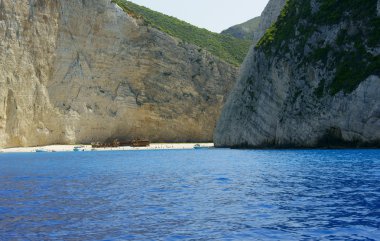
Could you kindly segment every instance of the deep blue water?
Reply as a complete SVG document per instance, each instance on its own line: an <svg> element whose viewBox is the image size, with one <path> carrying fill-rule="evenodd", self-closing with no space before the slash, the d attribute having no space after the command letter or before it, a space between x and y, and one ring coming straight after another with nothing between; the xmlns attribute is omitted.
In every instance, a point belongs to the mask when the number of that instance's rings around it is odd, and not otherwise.
<svg viewBox="0 0 380 241"><path fill-rule="evenodd" d="M216 150L160 151L112 152L54 153L0 154L0 240L380 240L380 150L235 150L222 149Z"/></svg>

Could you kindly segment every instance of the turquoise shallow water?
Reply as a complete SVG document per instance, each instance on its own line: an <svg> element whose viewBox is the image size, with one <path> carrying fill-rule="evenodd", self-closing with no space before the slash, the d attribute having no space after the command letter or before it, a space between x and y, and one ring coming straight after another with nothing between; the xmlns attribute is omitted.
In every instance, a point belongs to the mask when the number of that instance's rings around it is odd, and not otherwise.
<svg viewBox="0 0 380 241"><path fill-rule="evenodd" d="M1 154L0 159L0 240L380 240L380 150L237 150L221 149L215 150L160 151L56 153Z"/></svg>

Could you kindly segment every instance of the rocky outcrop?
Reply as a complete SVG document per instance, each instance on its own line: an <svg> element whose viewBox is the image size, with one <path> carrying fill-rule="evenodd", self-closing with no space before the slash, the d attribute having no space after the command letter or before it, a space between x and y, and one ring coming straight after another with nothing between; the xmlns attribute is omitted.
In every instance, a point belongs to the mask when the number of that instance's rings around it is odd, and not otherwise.
<svg viewBox="0 0 380 241"><path fill-rule="evenodd" d="M86 143L111 139L147 138L153 141L209 141L212 137L213 128L225 97L233 85L237 69L196 46L184 43L144 24L141 20L132 18L108 0L65 1L61 0L36 0L24 1L0 0L0 112L0 147L29 146L51 144Z"/></svg>
<svg viewBox="0 0 380 241"><path fill-rule="evenodd" d="M333 3L329 1L308 1L290 0L287 4L276 24L270 28L247 57L237 84L225 106L215 132L214 140L217 147L307 147L380 146L380 60L379 20L376 11L377 0L358 4L350 1Z"/></svg>
<svg viewBox="0 0 380 241"><path fill-rule="evenodd" d="M261 15L259 25L258 23L258 28L254 31L253 38L253 45L256 45L257 43L262 37L270 26L275 23L284 6L286 2L286 0L270 0L267 5L263 11Z"/></svg>

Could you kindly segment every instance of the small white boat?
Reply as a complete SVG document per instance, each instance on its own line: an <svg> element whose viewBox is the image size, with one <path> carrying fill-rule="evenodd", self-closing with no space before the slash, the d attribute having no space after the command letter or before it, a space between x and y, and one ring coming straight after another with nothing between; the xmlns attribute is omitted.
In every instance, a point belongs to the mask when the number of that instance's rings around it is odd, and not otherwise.
<svg viewBox="0 0 380 241"><path fill-rule="evenodd" d="M47 150L41 149L37 149L34 151L40 153L43 152L49 152Z"/></svg>
<svg viewBox="0 0 380 241"><path fill-rule="evenodd" d="M73 149L74 152L84 151L83 146L75 146Z"/></svg>
<svg viewBox="0 0 380 241"><path fill-rule="evenodd" d="M207 149L210 147L204 146L199 145L201 144L196 144L195 146L194 144L194 149Z"/></svg>

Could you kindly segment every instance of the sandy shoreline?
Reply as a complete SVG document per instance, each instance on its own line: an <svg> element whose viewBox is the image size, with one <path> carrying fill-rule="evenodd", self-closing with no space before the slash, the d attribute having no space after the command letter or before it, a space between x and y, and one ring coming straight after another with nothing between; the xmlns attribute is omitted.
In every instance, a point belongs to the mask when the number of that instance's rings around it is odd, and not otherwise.
<svg viewBox="0 0 380 241"><path fill-rule="evenodd" d="M197 143L153 143L146 147L131 147L127 146L111 148L92 148L91 145L54 145L34 147L28 147L8 148L0 149L0 153L20 153L43 152L73 152L75 147L79 151L127 151L150 150L169 150L194 149L194 147ZM206 148L210 148L214 147L214 143L198 143L201 147Z"/></svg>

